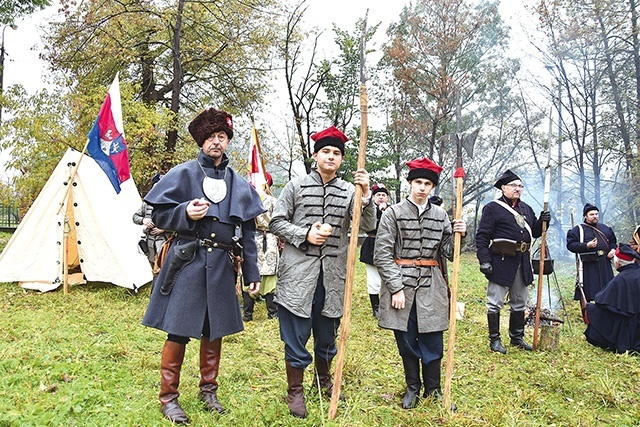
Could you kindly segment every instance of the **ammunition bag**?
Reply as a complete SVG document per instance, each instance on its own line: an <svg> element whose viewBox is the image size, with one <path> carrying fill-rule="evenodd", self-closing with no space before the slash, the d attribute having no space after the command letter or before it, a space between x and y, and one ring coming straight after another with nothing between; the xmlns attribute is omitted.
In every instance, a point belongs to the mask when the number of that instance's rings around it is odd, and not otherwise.
<svg viewBox="0 0 640 427"><path fill-rule="evenodd" d="M592 252L588 252L580 253L579 255L580 259L583 263L596 262L598 259L598 254L597 250Z"/></svg>

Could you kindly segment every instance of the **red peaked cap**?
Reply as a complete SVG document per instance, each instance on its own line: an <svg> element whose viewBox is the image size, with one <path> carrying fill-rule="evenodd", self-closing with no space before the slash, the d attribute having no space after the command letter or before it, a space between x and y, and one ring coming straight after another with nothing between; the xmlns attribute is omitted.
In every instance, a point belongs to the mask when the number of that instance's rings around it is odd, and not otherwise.
<svg viewBox="0 0 640 427"><path fill-rule="evenodd" d="M349 140L349 139L344 133L334 126L328 128L316 133L311 135L311 139L315 141L314 148L314 153L316 153L321 149L326 146L332 146L338 148L344 157L345 142Z"/></svg>
<svg viewBox="0 0 640 427"><path fill-rule="evenodd" d="M430 180L434 185L438 185L439 180L439 176L443 168L431 160L425 157L410 160L406 163L410 170L406 181L411 181L417 178L424 178Z"/></svg>
<svg viewBox="0 0 640 427"><path fill-rule="evenodd" d="M615 256L622 260L627 261L632 261L636 259L640 259L640 255L628 244L622 243L615 249Z"/></svg>

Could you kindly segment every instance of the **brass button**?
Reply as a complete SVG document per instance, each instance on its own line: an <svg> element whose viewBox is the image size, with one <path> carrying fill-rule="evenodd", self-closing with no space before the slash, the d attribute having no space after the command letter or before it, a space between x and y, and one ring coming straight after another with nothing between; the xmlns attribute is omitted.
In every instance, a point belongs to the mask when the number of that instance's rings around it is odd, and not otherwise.
<svg viewBox="0 0 640 427"><path fill-rule="evenodd" d="M217 217L213 217L213 221L218 221L218 218Z"/></svg>
<svg viewBox="0 0 640 427"><path fill-rule="evenodd" d="M213 243L213 247L218 247L218 244L217 243Z"/></svg>
<svg viewBox="0 0 640 427"><path fill-rule="evenodd" d="M211 233L211 236L210 236L212 239L216 237L216 234L215 233Z"/></svg>
<svg viewBox="0 0 640 427"><path fill-rule="evenodd" d="M207 250L208 252L212 252L212 248L210 246Z"/></svg>

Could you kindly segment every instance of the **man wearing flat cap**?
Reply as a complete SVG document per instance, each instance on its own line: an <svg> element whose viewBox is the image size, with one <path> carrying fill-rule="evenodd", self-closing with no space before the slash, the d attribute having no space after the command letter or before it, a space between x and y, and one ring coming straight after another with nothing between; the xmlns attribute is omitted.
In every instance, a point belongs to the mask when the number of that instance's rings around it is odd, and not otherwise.
<svg viewBox="0 0 640 427"><path fill-rule="evenodd" d="M500 339L500 312L504 304L504 298L508 293L510 310L509 333L511 345L526 350L532 350L531 346L524 341L525 317L525 309L528 296L527 286L533 282L530 248L532 239L542 236L542 222L550 222L550 213L546 211L541 212L540 218L536 218L533 209L521 200L523 188L521 179L510 170L506 170L493 185L501 191L500 197L486 204L483 209L476 235L477 258L480 264L480 270L488 280L487 293L487 316L491 352L507 353Z"/></svg>
<svg viewBox="0 0 640 427"><path fill-rule="evenodd" d="M596 295L613 277L612 259L617 245L617 240L613 231L610 227L599 221L599 210L597 206L587 203L583 209L583 223L577 225L567 232L566 248L571 252L578 254L583 270L583 291L587 301L593 301ZM582 292L576 286L574 300L581 300Z"/></svg>
<svg viewBox="0 0 640 427"><path fill-rule="evenodd" d="M210 108L197 115L189 125L188 130L200 148L197 158L174 167L153 187L144 200L153 207L152 220L158 227L175 231L178 235L173 241L159 274L142 323L147 326L159 329L168 334L161 356L161 378L159 399L163 416L175 423L184 424L190 421L178 402L180 374L187 343L193 338L200 340L200 387L199 396L208 411L223 413L224 409L217 397L218 384L217 379L221 354L222 337L244 330L236 292L236 279L240 268L251 293L258 291L260 283L255 238L255 218L265 211L254 188L231 168L225 152L233 136L233 123L231 115L223 111Z"/></svg>
<svg viewBox="0 0 640 427"><path fill-rule="evenodd" d="M594 296L595 303L588 304L586 310L589 324L585 332L587 341L596 346L622 354L628 351L640 351L640 265L637 261L640 255L627 244L622 243L614 252L614 264L619 273L600 291Z"/></svg>
<svg viewBox="0 0 640 427"><path fill-rule="evenodd" d="M313 157L318 166L311 173L293 180L286 184L275 206L270 223L270 230L284 241L278 272L276 303L280 306L278 312L281 338L284 343L284 354L288 387L286 400L291 413L295 417L305 418L307 414L303 384L304 369L315 361L315 377L312 385L318 384L327 397L331 395L333 385L330 370L332 360L337 352L335 340L342 315L346 275L346 264L350 225L353 212L355 191L354 185L338 177L337 172L344 158L345 143L349 138L333 126L310 136L314 142ZM375 209L371 199L368 174L363 168L354 172L354 182L362 188L363 209L359 228L363 231L375 228ZM313 331L313 355L305 348Z"/></svg>
<svg viewBox="0 0 640 427"><path fill-rule="evenodd" d="M373 200L376 207L376 216L377 220L375 229L367 231L367 236L363 242L360 252L360 261L365 264L367 279L367 288L374 318L378 318L379 306L379 297L381 286L381 279L377 268L374 264L373 257L375 246L375 242L378 224L382 214L388 208L389 192L385 184L379 183L371 187Z"/></svg>
<svg viewBox="0 0 640 427"><path fill-rule="evenodd" d="M379 326L393 331L399 353L403 364L406 386L406 392L400 401L403 409L411 409L417 404L422 386L424 388L423 397L435 399L441 397L441 360L443 356L443 332L449 326L449 311L448 288L439 264L441 255L452 259L454 247L453 232L466 233L466 224L461 220L455 220L452 225L444 209L431 203L429 195L439 181L441 167L426 157L408 161L409 172L407 178L411 191L408 198L387 208L382 215L378 229L374 254L374 263L378 268L382 281L380 301Z"/></svg>

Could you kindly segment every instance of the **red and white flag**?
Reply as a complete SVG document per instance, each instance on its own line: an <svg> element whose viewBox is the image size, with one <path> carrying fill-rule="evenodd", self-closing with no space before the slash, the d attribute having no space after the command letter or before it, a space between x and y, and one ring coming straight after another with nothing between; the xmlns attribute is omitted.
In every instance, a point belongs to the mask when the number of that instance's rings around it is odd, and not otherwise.
<svg viewBox="0 0 640 427"><path fill-rule="evenodd" d="M266 194L267 180L267 176L264 167L256 129L254 125L252 133L249 155L249 182L257 191L262 198Z"/></svg>

